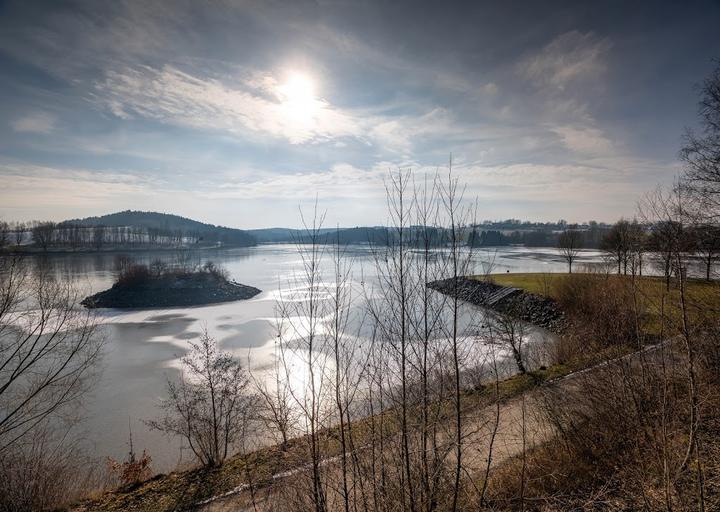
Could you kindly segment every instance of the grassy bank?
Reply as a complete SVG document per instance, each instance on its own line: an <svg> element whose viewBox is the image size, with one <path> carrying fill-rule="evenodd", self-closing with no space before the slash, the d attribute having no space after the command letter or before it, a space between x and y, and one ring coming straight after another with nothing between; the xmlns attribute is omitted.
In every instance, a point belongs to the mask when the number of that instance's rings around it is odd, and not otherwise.
<svg viewBox="0 0 720 512"><path fill-rule="evenodd" d="M674 326L679 326L681 322L681 293L676 280L671 280L668 291L664 278L653 276L634 277L614 274L604 275L598 274L536 273L492 274L489 279L498 285L519 288L531 293L550 297L563 303L562 293L569 280L594 279L610 282L617 281L637 292L637 300L642 303L644 316L643 329L647 335L659 336ZM695 279L687 279L686 284L686 299L690 320L694 323L699 322L706 318L720 314L720 282ZM475 279L485 279L478 275Z"/></svg>

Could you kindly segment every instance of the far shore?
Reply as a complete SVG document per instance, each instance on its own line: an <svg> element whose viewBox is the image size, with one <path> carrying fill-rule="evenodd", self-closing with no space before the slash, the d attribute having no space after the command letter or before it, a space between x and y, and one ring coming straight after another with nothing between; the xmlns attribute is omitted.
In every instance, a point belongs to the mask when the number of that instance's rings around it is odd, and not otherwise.
<svg viewBox="0 0 720 512"><path fill-rule="evenodd" d="M184 251L188 250L195 251L211 251L224 249L247 248L268 244L256 244L251 246L231 245L208 245L168 246L139 247L127 246L113 246L106 248L97 249L87 248L79 248L75 249L63 247L64 248L49 248L46 250L36 247L24 247L21 249L13 249L4 251L0 251L0 256L19 255L55 255L78 254L101 254L124 253L132 252L137 253L162 252Z"/></svg>

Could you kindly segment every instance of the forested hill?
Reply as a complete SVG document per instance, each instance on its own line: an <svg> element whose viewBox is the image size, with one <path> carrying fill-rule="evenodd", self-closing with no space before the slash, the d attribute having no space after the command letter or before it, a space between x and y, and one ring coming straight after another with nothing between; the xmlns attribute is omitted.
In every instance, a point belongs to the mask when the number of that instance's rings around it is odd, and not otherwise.
<svg viewBox="0 0 720 512"><path fill-rule="evenodd" d="M388 229L380 227L356 227L354 228L320 228L316 234L316 242L323 244L334 243L338 242L342 244L359 244L370 243L381 244L386 243L388 236ZM247 231L260 243L310 243L312 239L311 233L303 229L281 228L266 228L264 229L253 229Z"/></svg>
<svg viewBox="0 0 720 512"><path fill-rule="evenodd" d="M361 244L384 245L397 241L397 232L389 227L373 227L333 228L321 228L314 235L316 242L322 244L331 244L338 243L342 245L351 244ZM309 231L301 229L279 228L268 228L266 229L255 229L247 231L260 243L311 243L313 236ZM441 245L448 239L443 237L443 231L437 228L428 228L421 233L421 228L414 226L406 227L407 244L419 243L423 236L430 236L431 245Z"/></svg>
<svg viewBox="0 0 720 512"><path fill-rule="evenodd" d="M251 246L256 244L255 238L244 230L213 225L175 215L156 212L133 211L129 210L102 216L68 220L58 224L60 228L72 226L83 227L128 228L144 231L148 237L162 239L172 238L189 239L204 243L221 243L225 245L242 246Z"/></svg>

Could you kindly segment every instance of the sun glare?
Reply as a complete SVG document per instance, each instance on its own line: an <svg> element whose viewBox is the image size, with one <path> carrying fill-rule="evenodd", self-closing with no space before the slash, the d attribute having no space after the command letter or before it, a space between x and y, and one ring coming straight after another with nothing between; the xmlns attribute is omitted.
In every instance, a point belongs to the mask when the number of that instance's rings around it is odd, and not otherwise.
<svg viewBox="0 0 720 512"><path fill-rule="evenodd" d="M293 73L288 76L286 81L278 87L282 102L282 105L288 117L294 121L306 123L312 121L319 110L321 103L315 94L315 85L312 79L307 75L300 73Z"/></svg>

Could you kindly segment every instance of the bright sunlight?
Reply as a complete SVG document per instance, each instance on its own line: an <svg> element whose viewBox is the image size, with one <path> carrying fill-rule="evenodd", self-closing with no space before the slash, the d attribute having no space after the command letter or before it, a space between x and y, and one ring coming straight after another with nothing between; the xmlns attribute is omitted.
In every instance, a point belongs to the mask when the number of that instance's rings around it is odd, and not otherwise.
<svg viewBox="0 0 720 512"><path fill-rule="evenodd" d="M321 107L321 101L315 96L315 83L308 75L298 72L293 72L287 77L286 81L278 87L278 91L282 99L281 105L289 120L305 124L313 121Z"/></svg>

